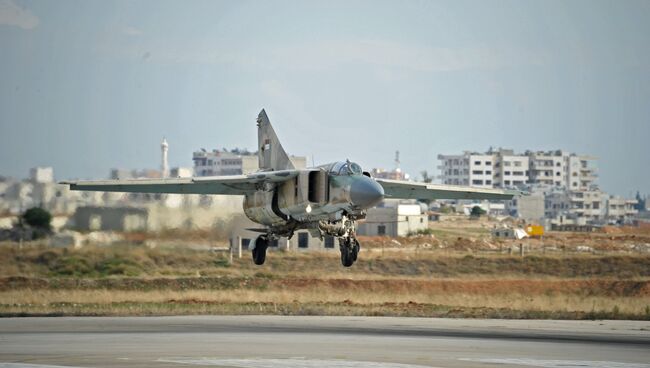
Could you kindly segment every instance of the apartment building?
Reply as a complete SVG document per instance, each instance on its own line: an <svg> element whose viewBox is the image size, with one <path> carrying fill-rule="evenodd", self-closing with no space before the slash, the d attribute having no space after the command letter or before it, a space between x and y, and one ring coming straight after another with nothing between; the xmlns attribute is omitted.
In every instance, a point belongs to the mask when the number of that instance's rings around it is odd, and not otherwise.
<svg viewBox="0 0 650 368"><path fill-rule="evenodd" d="M515 187L521 187L529 183L530 180L529 175L530 169L528 157L516 154L511 150L500 149L494 153L495 161L494 187L502 188Z"/></svg>
<svg viewBox="0 0 650 368"><path fill-rule="evenodd" d="M545 185L565 188L571 190L589 190L594 186L597 176L596 162L594 157L577 155L560 150L552 151L527 151L520 155L509 149L501 149L495 150L491 149L484 153L480 153L467 151L459 155L439 155L441 175L439 177L443 184L460 185L467 185L486 188L495 187L499 188L522 187L528 185Z"/></svg>
<svg viewBox="0 0 650 368"><path fill-rule="evenodd" d="M443 173L438 177L442 179L443 184L458 185L469 185L477 187L490 188L494 186L494 155L466 152L461 155L439 155L438 159L442 161L442 165L437 166Z"/></svg>
<svg viewBox="0 0 650 368"><path fill-rule="evenodd" d="M606 214L608 220L623 223L629 222L634 216L638 214L638 210L635 208L638 202L636 199L627 199L616 196L612 196L607 199Z"/></svg>
<svg viewBox="0 0 650 368"><path fill-rule="evenodd" d="M197 176L210 176L233 175L249 174L259 169L258 157L256 153L250 153L246 151L226 151L214 150L210 152L203 149L193 153L194 173ZM290 159L296 168L306 168L306 157L300 156L290 156Z"/></svg>
<svg viewBox="0 0 650 368"><path fill-rule="evenodd" d="M596 186L597 172L596 158L585 155L579 155L560 150L554 151L538 151L536 152L528 151L524 154L529 157L530 169L530 182L534 184L543 184L558 187L563 187L569 190L589 190Z"/></svg>

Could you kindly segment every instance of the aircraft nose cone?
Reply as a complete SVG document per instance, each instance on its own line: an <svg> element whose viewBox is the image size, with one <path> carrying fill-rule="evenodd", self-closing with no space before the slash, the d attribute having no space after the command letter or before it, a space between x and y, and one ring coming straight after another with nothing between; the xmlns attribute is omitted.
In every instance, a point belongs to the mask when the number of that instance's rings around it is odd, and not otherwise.
<svg viewBox="0 0 650 368"><path fill-rule="evenodd" d="M370 208L381 202L384 196L384 191L382 186L372 179L365 177L359 177L351 184L350 191L350 199L355 206L362 208Z"/></svg>

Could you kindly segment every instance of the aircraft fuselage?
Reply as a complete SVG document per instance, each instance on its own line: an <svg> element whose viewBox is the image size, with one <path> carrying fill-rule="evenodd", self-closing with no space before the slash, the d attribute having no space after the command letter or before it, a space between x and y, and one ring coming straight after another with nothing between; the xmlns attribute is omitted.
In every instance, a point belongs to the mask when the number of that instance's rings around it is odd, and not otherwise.
<svg viewBox="0 0 650 368"><path fill-rule="evenodd" d="M323 221L339 221L344 216L362 216L365 209L375 206L383 199L384 192L382 187L373 179L362 173L356 164L344 162L337 163L301 170L295 178L274 186L267 187L245 196L244 205L244 212L251 220L260 224L274 228L283 227L290 223L299 225ZM356 166L354 172L350 168L351 164Z"/></svg>

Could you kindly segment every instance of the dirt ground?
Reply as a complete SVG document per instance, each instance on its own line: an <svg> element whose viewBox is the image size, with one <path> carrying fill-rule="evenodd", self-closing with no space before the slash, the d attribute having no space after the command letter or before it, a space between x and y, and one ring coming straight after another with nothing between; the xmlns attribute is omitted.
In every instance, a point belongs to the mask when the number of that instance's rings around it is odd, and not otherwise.
<svg viewBox="0 0 650 368"><path fill-rule="evenodd" d="M540 239L494 239L489 231L499 223L491 221L457 221L431 224L429 234L401 238L361 237L362 249L357 263L351 268L341 267L337 250L325 252L270 252L264 266L254 266L247 251L242 259L230 259L227 253L183 247L183 239L174 239L172 234L163 234L174 246L150 248L146 246L150 234L129 234L129 243L109 247L89 246L79 249L48 248L42 244L27 244L20 249L14 244L0 244L0 316L43 315L136 315L217 314L354 315L505 318L626 319L650 319L650 229L624 228L604 228L597 232L583 233L550 232ZM205 239L210 234L194 234L189 239Z"/></svg>

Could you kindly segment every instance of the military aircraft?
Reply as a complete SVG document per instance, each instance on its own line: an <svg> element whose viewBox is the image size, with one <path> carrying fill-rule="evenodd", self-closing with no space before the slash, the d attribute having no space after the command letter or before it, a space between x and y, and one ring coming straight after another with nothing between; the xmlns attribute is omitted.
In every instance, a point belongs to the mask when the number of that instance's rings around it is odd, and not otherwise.
<svg viewBox="0 0 650 368"><path fill-rule="evenodd" d="M262 265L265 261L267 248L270 241L283 237L291 238L296 230L306 229L314 236L322 238L325 234L338 238L342 265L348 268L356 261L360 247L356 234L356 222L365 218L366 210L377 205L385 198L435 200L443 199L508 200L520 192L515 191L432 184L374 178L356 163L346 160L304 169L296 169L281 145L265 111L261 110L257 118L259 171L245 175L180 178L88 181L63 181L73 190L120 192L236 195L244 195L243 209L248 218L264 227L263 229L250 229L261 233L252 246L252 257L255 264Z"/></svg>

